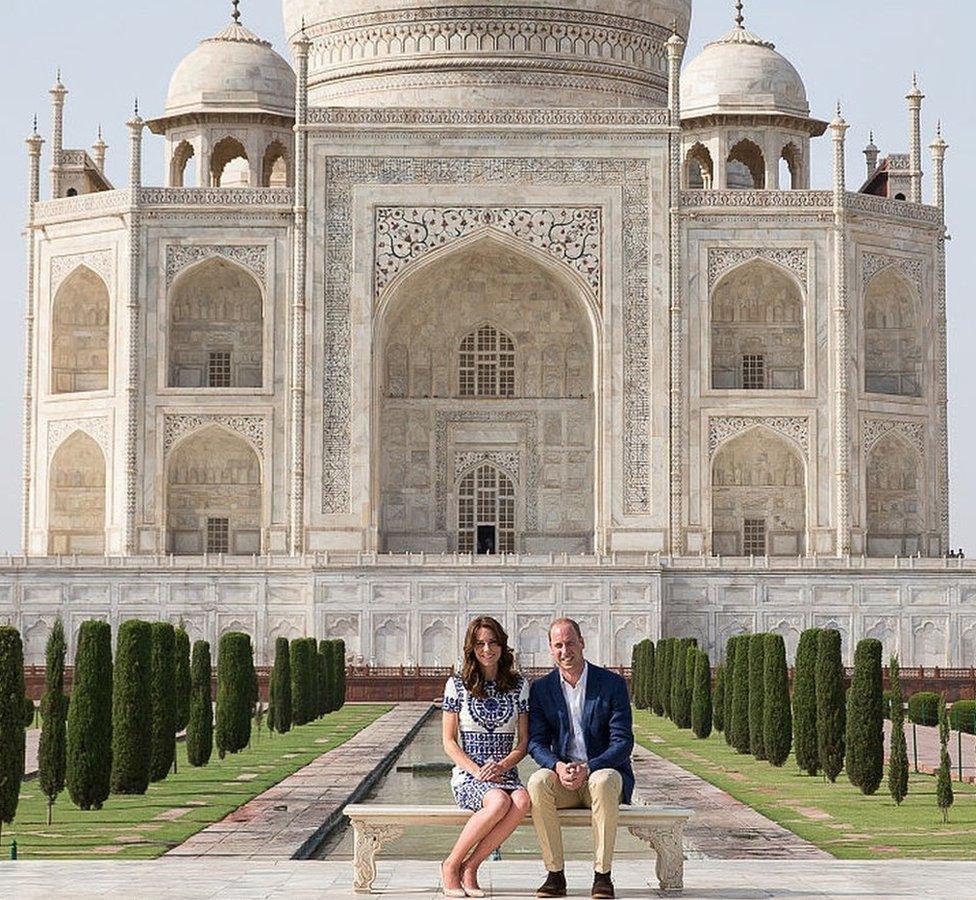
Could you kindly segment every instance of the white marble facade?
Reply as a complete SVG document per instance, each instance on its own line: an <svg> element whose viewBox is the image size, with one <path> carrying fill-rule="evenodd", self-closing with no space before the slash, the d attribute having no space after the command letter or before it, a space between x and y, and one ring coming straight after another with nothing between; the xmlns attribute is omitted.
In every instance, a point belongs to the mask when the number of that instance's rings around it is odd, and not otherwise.
<svg viewBox="0 0 976 900"><path fill-rule="evenodd" d="M379 663L440 661L476 603L463 568L447 565L398 581L386 567L329 568L328 554L511 554L492 600L533 655L537 624L556 611L592 617L603 661L626 662L625 619L658 634L694 627L712 644L739 620L759 626L816 622L821 559L940 557L948 550L942 141L936 143L935 205L849 191L841 163L832 190L809 190L809 143L829 127L812 116L796 69L741 23L679 73L691 0L520 4L509 0L435 8L421 1L284 0L297 71L236 20L180 63L162 117L132 122L130 186L81 195L56 163L51 200L39 200L40 136L29 140L32 179L23 551L30 557L63 554L58 567L0 569L0 614L31 628L58 610L120 616L131 588L110 566L99 588L83 557L97 553L147 568L140 588L159 615L183 616L214 638L228 621L263 634L347 629L358 654ZM965 568L925 596L926 650L915 644L912 572L883 566L869 576L855 565L826 611L854 637L889 616L904 655L944 662L964 659ZM557 560L615 554L711 560L707 577L669 566L619 576L595 561L579 592ZM143 186L140 146L145 125L167 141L166 187ZM769 576L743 559L789 560L796 594L783 593L766 619ZM187 594L149 560L167 554L211 574ZM255 558L267 578L237 577L213 561L219 554ZM52 150L62 163L64 93L57 85ZM919 136L911 134L910 172L921 169ZM837 116L829 134L842 152L846 124ZM529 558L551 559L537 582Z"/></svg>

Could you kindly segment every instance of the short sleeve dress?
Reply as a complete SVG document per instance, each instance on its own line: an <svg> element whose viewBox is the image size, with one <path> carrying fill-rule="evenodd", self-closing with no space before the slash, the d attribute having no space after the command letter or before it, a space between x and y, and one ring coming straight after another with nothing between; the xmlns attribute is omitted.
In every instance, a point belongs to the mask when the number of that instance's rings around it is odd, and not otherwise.
<svg viewBox="0 0 976 900"><path fill-rule="evenodd" d="M486 682L484 698L474 697L464 685L460 676L456 675L448 679L444 690L443 711L457 713L459 717L458 741L461 748L479 767L491 759L499 761L511 752L515 744L519 715L528 713L529 683L520 675L513 689L507 692L498 691L495 681ZM497 789L512 792L523 787L515 768L505 772L497 782L483 782L456 765L452 773L451 785L456 801L460 808L477 811L482 808L484 797L490 790Z"/></svg>

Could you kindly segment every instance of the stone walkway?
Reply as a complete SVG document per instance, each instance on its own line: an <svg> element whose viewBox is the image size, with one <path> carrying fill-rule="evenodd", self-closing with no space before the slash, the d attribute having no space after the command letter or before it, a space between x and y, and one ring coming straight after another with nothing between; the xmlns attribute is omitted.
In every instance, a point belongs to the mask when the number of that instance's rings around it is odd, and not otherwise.
<svg viewBox="0 0 976 900"><path fill-rule="evenodd" d="M0 896L28 900L100 898L146 898L251 900L255 898L357 898L351 888L353 872L351 862L205 859L164 859L148 862L95 861L0 862ZM787 860L693 861L686 862L684 900L748 900L820 898L839 900L846 898L942 898L954 900L973 895L968 887L976 883L976 863L908 860L892 861ZM374 887L385 900L441 900L436 862L382 861ZM491 891L494 900L534 897L534 889L541 881L540 863L508 861L486 864L482 870L482 886ZM618 898L662 897L648 863L626 861L613 866ZM592 868L586 861L566 864L571 897L588 897Z"/></svg>
<svg viewBox="0 0 976 900"><path fill-rule="evenodd" d="M637 745L632 758L637 784L638 802L654 805L683 806L694 811L685 829L685 857L696 856L713 859L832 859L830 855L737 800L729 794L695 775Z"/></svg>
<svg viewBox="0 0 976 900"><path fill-rule="evenodd" d="M918 741L918 767L920 771L932 774L937 770L940 759L940 746L937 727L916 725L915 730ZM976 782L976 737L962 732L961 739L962 749L963 781ZM950 731L948 750L951 760L953 781L958 780L958 765L959 731ZM906 721L904 725L910 770L914 765L913 725ZM891 722L885 720L885 752L887 757L890 744Z"/></svg>
<svg viewBox="0 0 976 900"><path fill-rule="evenodd" d="M169 852L166 857L234 857L243 868L243 860L279 861L306 858L342 815L342 808L365 794L393 762L400 751L430 714L430 703L400 703L342 745L328 752L247 803L221 821L209 826Z"/></svg>

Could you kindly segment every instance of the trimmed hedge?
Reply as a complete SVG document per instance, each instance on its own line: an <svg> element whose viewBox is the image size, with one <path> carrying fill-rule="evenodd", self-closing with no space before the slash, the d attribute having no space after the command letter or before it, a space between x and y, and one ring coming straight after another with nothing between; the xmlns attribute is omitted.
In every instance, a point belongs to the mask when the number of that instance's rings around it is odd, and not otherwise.
<svg viewBox="0 0 976 900"><path fill-rule="evenodd" d="M689 654L689 658L693 658L695 664L693 682L691 721L692 728L696 736L701 739L705 739L710 736L713 724L712 709L712 686L710 661L707 652L693 648Z"/></svg>
<svg viewBox="0 0 976 900"><path fill-rule="evenodd" d="M205 766L211 758L213 745L212 669L210 646L208 642L201 640L194 642L192 653L190 711L186 737L186 745L188 760L193 767Z"/></svg>
<svg viewBox="0 0 976 900"><path fill-rule="evenodd" d="M793 693L793 724L795 757L798 767L809 775L814 777L820 770L820 763L817 734L817 711L816 678L819 636L822 629L812 628L802 631L797 649Z"/></svg>
<svg viewBox="0 0 976 900"><path fill-rule="evenodd" d="M731 745L737 752L745 754L751 752L749 716L750 704L749 700L750 688L749 676L750 672L750 648L751 640L749 635L740 635L735 640L731 732Z"/></svg>
<svg viewBox="0 0 976 900"><path fill-rule="evenodd" d="M726 656L723 716L724 734L727 745L732 746L732 729L735 669L734 671L737 636L733 636L727 640L725 652Z"/></svg>
<svg viewBox="0 0 976 900"><path fill-rule="evenodd" d="M68 698L64 692L64 673L66 654L66 645L62 623L59 617L54 624L46 646L45 688L41 701L42 721L38 752L38 783L48 801L47 822L52 825L54 803L65 785Z"/></svg>
<svg viewBox="0 0 976 900"><path fill-rule="evenodd" d="M765 700L764 675L765 633L750 636L748 647L748 698L749 743L752 754L759 760L765 760L767 757L764 745L764 704Z"/></svg>
<svg viewBox="0 0 976 900"><path fill-rule="evenodd" d="M781 767L789 757L793 737L789 681L784 638L780 634L766 634L763 659L764 665L763 744L766 756L773 766Z"/></svg>
<svg viewBox="0 0 976 900"><path fill-rule="evenodd" d="M290 730L292 722L292 707L290 657L290 652L288 639L284 637L277 637L275 644L275 658L271 677L270 690L269 729L283 734Z"/></svg>
<svg viewBox="0 0 976 900"><path fill-rule="evenodd" d="M152 713L149 775L152 783L165 779L173 765L175 754L175 744L177 701L174 687L176 679L175 654L175 630L172 624L165 622L153 622L152 627L151 690L151 703Z"/></svg>
<svg viewBox="0 0 976 900"><path fill-rule="evenodd" d="M846 727L846 767L849 780L866 795L875 794L883 779L884 747L884 725L882 705L883 678L882 667L882 643L876 639L866 638L858 642L855 652L855 663L851 687L848 696L848 705Z"/></svg>
<svg viewBox="0 0 976 900"><path fill-rule="evenodd" d="M216 745L221 759L227 753L235 753L245 748L250 741L253 686L253 658L250 638L246 633L230 632L221 637L218 653L218 677L216 719Z"/></svg>
<svg viewBox="0 0 976 900"><path fill-rule="evenodd" d="M191 676L191 648L189 636L181 622L175 631L175 688L176 692L175 731L179 733L187 728L190 714Z"/></svg>
<svg viewBox="0 0 976 900"><path fill-rule="evenodd" d="M292 721L294 725L303 725L314 719L314 705L313 682L314 676L312 669L316 662L314 654L314 640L311 648L306 638L296 638L290 642L290 659L292 710Z"/></svg>
<svg viewBox="0 0 976 900"><path fill-rule="evenodd" d="M889 678L891 699L889 705L891 721L891 737L889 757L888 780L889 793L898 806L908 794L909 780L907 745L904 729L904 713L900 683L899 663L897 656L892 656L889 662Z"/></svg>
<svg viewBox="0 0 976 900"><path fill-rule="evenodd" d="M819 636L816 681L818 750L820 765L829 781L834 782L844 765L845 745L846 702L840 633L834 629L824 629Z"/></svg>
<svg viewBox="0 0 976 900"><path fill-rule="evenodd" d="M909 697L908 704L908 717L911 722L922 725L931 726L937 725L939 720L938 714L940 695L934 692L917 692Z"/></svg>
<svg viewBox="0 0 976 900"><path fill-rule="evenodd" d="M344 639L338 637L335 641L336 651L335 661L336 667L336 704L335 708L337 711L343 708L346 702L346 647ZM653 677L653 644L651 644L652 657L651 670L645 669L645 677Z"/></svg>
<svg viewBox="0 0 976 900"><path fill-rule="evenodd" d="M152 717L151 676L152 652L152 627L149 622L134 619L123 622L119 627L113 678L112 717L112 766L111 787L112 793L141 795L146 792L150 779L151 735Z"/></svg>
<svg viewBox="0 0 976 900"><path fill-rule="evenodd" d="M724 715L726 670L724 665L719 665L716 670L715 683L715 688L713 698L713 723L715 730L720 732L724 731Z"/></svg>
<svg viewBox="0 0 976 900"><path fill-rule="evenodd" d="M964 732L968 734L972 734L976 733L976 700L958 700L952 704L950 712L950 722L952 729Z"/></svg>
<svg viewBox="0 0 976 900"><path fill-rule="evenodd" d="M22 642L18 630L10 626L1 626L0 631L0 825L13 822L18 807L25 764L25 702L26 698Z"/></svg>
<svg viewBox="0 0 976 900"><path fill-rule="evenodd" d="M632 648L631 667L631 701L635 708L640 709L647 708L644 704L644 699L641 694L641 669L643 662L643 644L646 642L642 640L634 644Z"/></svg>
<svg viewBox="0 0 976 900"><path fill-rule="evenodd" d="M656 647L653 641L647 638L644 642L643 657L640 676L640 690L645 709L651 709L653 703L655 668ZM340 638L337 642L338 651L339 675L337 687L337 692L339 696L339 708L345 703L345 642Z"/></svg>
<svg viewBox="0 0 976 900"><path fill-rule="evenodd" d="M664 716L672 718L671 694L673 662L676 642L674 638L668 638L659 642L665 646L662 655L662 677L658 682L661 700L661 705Z"/></svg>
<svg viewBox="0 0 976 900"><path fill-rule="evenodd" d="M650 697L651 708L656 715L664 716L663 686L664 682L664 667L666 660L666 639L659 639L655 648L654 673L651 699Z"/></svg>
<svg viewBox="0 0 976 900"><path fill-rule="evenodd" d="M112 670L111 627L107 622L88 620L81 624L75 658L73 683L68 712L67 737L66 785L72 801L83 810L100 809L109 795L112 763Z"/></svg>

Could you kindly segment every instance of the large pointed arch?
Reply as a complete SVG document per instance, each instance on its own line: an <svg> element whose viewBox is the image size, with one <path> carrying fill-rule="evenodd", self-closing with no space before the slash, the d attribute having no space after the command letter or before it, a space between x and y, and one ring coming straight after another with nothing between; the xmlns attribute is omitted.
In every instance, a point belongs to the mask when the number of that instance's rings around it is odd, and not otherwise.
<svg viewBox="0 0 976 900"><path fill-rule="evenodd" d="M170 452L166 468L166 496L167 550L174 554L222 553L235 555L260 553L262 548L263 497L261 460L251 445L240 436L219 425L209 425L185 436Z"/></svg>
<svg viewBox="0 0 976 900"><path fill-rule="evenodd" d="M923 461L914 447L898 431L892 430L879 439L871 448L867 456L865 476L865 520L867 532L867 555L873 557L912 556L924 551L923 540L925 518L924 499L922 488Z"/></svg>
<svg viewBox="0 0 976 900"><path fill-rule="evenodd" d="M106 494L106 463L102 449L94 439L83 431L79 430L74 432L59 445L52 458L49 473L48 536L48 552L52 554L103 554L105 550Z"/></svg>
<svg viewBox="0 0 976 900"><path fill-rule="evenodd" d="M921 341L921 305L916 288L896 266L887 266L872 277L866 286L864 296L864 388L866 392L920 398L923 394L923 349Z"/></svg>
<svg viewBox="0 0 976 900"><path fill-rule="evenodd" d="M108 287L101 277L86 265L78 265L60 285L55 295L51 315L51 392L55 394L72 393L107 389L109 370L110 297Z"/></svg>

